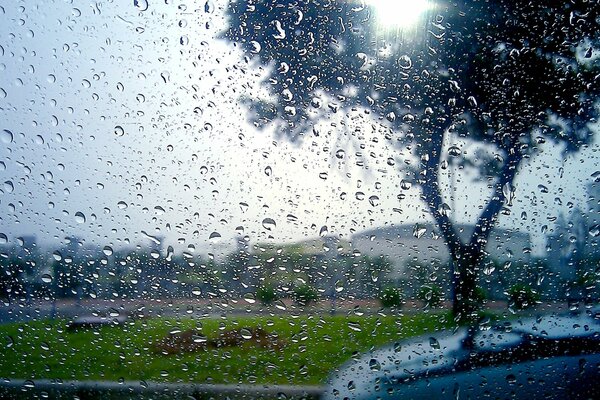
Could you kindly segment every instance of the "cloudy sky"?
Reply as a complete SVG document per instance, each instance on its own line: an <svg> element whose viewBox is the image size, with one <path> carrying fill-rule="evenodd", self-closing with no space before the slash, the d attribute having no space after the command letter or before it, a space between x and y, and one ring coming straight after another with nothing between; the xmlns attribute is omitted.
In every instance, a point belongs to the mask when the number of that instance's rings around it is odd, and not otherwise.
<svg viewBox="0 0 600 400"><path fill-rule="evenodd" d="M340 124L344 115L321 121L321 136L308 135L297 144L278 137L273 129L260 131L248 122L248 112L239 98L265 90L261 82L265 73L230 44L216 38L225 25L222 2L148 0L147 8L144 0L81 2L59 0L39 2L3 2L0 6L0 152L0 233L13 243L19 235L34 234L42 245L57 248L67 236L77 236L92 244L122 247L148 242L148 236L163 237L163 245L182 249L192 244L200 252L223 252L238 234L248 235L253 243L265 241L286 242L317 236L324 225L330 233L347 237L362 230L385 225L428 221L417 190L400 188L401 172L387 164L388 157L404 157L369 130L361 140L346 134ZM511 215L501 217L501 226L530 232L539 253L543 245L542 225L552 226L552 218L576 206L585 207L585 188L598 168L599 146L598 141L575 156L564 160L560 149L550 143L542 146L542 153L524 165L516 184L516 196ZM479 205L489 196L489 189L457 171L453 215L460 222L474 222ZM466 152L474 147L451 140L448 145L457 144ZM407 196L399 201L399 192Z"/></svg>

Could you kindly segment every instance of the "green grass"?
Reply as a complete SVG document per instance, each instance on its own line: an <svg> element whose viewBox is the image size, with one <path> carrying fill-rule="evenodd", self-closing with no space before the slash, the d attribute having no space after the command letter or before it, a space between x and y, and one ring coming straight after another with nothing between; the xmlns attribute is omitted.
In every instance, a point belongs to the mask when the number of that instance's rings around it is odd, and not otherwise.
<svg viewBox="0 0 600 400"><path fill-rule="evenodd" d="M0 334L4 342L0 348L0 378L17 378L26 379L59 378L65 380L116 380L215 383L314 384L322 383L330 372L352 356L378 346L427 332L431 332L452 326L448 314L423 313L409 316L341 316L229 317L225 319L173 319L159 318L129 322L124 326L74 332L66 331L66 321L45 321L0 325ZM153 353L151 344L176 328L183 330L198 327L209 338L217 336L220 329L226 329L258 326L277 334L288 343L282 351L266 349L247 344L240 347L213 349L201 352L167 356Z"/></svg>

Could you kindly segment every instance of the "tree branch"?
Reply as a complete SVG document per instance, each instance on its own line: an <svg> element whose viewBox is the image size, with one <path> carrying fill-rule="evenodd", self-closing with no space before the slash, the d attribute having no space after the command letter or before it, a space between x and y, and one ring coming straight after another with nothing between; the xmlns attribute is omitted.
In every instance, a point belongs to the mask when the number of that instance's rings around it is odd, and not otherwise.
<svg viewBox="0 0 600 400"><path fill-rule="evenodd" d="M441 233L448 246L453 259L460 254L460 250L461 244L460 239L454 229L452 222L446 213L441 212L443 201L440 190L439 183L439 168L445 130L444 128L440 128L437 134L431 135L431 140L428 147L424 164L424 176L420 183L422 194L431 214L434 218Z"/></svg>
<svg viewBox="0 0 600 400"><path fill-rule="evenodd" d="M507 158L495 186L494 192L489 202L480 215L470 240L469 245L472 249L481 249L487 244L491 230L497 221L497 217L507 199L505 192L506 189L513 189L505 187L508 183L511 187L518 170L519 165L523 157L522 153L518 149L517 144L508 151Z"/></svg>

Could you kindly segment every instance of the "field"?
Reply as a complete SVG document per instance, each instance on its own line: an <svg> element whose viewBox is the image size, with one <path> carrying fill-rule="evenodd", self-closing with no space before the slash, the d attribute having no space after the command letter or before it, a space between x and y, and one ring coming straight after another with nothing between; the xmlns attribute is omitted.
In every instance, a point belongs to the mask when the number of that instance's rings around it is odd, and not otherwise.
<svg viewBox="0 0 600 400"><path fill-rule="evenodd" d="M335 316L313 315L263 317L229 317L221 319L180 319L158 318L128 321L123 325L69 332L66 320L44 321L0 325L3 344L0 348L0 378L83 380L180 382L245 384L322 384L330 372L355 355L375 347L425 333L449 328L453 325L447 313L421 313L414 315L397 316L383 315L357 316ZM229 329L261 328L278 338L284 345L279 349L258 346L250 341L238 346L210 348L191 353L165 355L155 350L153 344L172 332L194 329L210 340Z"/></svg>

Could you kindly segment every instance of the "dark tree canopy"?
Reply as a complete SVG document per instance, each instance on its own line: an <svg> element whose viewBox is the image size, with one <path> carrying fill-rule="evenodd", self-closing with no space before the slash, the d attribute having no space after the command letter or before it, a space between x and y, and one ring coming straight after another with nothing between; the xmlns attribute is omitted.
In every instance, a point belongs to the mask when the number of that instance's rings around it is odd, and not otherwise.
<svg viewBox="0 0 600 400"><path fill-rule="evenodd" d="M598 3L586 1L571 2L485 1L439 3L413 28L403 31L379 27L371 9L358 1L239 1L231 4L229 39L242 45L248 55L274 67L269 84L275 100L264 116L286 120L290 133L296 134L311 127L311 109L322 105L322 94L328 95L338 108L367 107L379 116L385 117L398 134L412 131L416 134L436 132L441 128L468 126L471 138L495 144L502 150L512 149L517 142L527 146L535 142L533 135L543 134L566 143L568 150L574 150L590 140L589 122L595 119L597 111L594 104L599 87L596 55L592 46L598 40Z"/></svg>
<svg viewBox="0 0 600 400"><path fill-rule="evenodd" d="M560 144L566 153L574 152L594 139L591 124L598 120L597 98L600 91L599 22L600 4L596 1L536 1L508 0L429 2L432 6L415 25L402 29L377 24L376 11L363 1L303 0L285 2L248 0L232 2L229 8L229 28L225 34L227 39L241 46L248 57L270 68L267 84L272 96L268 99L254 101L255 111L261 122L280 123L278 131L288 134L292 139L312 131L314 125L328 113L362 111L369 121L378 121L388 130L384 138L396 146L409 149L418 161L406 169L421 189L423 198L442 233L458 269L459 282L466 297L474 294L474 280L491 230L501 210L510 203L513 182L522 161L533 154L540 143L550 140ZM468 242L461 241L450 218L440 189L439 170L449 155L442 154L447 133L486 145L486 154L449 154L456 160L479 169L482 176L494 178L491 198L483 207Z"/></svg>

